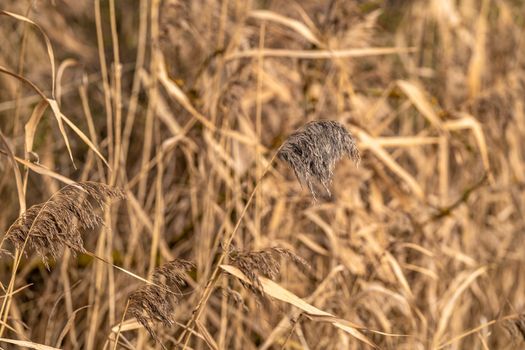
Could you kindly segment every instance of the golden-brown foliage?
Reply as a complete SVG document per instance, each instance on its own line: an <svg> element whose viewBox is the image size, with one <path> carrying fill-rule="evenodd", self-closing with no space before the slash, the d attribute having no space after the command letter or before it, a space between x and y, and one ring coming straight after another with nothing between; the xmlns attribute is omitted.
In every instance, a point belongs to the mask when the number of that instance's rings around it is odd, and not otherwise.
<svg viewBox="0 0 525 350"><path fill-rule="evenodd" d="M383 349L516 349L525 346L522 334L525 293L523 228L525 204L525 49L525 2L512 0L266 1L210 0L65 1L0 1L0 39L0 230L18 246L0 260L0 337L8 342L1 347L46 345L66 349L130 348L152 349L158 346L144 329L155 330L159 342L170 348L183 339L193 349L361 349L374 344ZM181 275L168 273L161 280L174 288L154 287L155 268L179 257L195 263L180 287ZM97 196L112 188L123 188L127 201L113 201L99 212L94 199L73 184L101 183ZM297 265L285 263L275 246L287 248L312 266L308 273L300 273ZM263 309L238 280L248 286L269 287L273 301ZM125 310L129 295L136 295L138 320ZM289 161L273 161L281 146ZM331 124L327 139L316 129ZM358 149L362 158L358 169L352 164ZM157 319L170 327L153 328ZM216 271L229 271L228 279ZM313 202L309 190L318 195Z"/></svg>

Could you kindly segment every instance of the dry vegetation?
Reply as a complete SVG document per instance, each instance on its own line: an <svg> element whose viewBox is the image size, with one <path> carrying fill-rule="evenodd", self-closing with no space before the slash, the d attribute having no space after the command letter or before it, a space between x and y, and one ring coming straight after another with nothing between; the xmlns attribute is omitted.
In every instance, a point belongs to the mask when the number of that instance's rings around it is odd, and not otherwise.
<svg viewBox="0 0 525 350"><path fill-rule="evenodd" d="M520 0L296 1L183 0L85 1L0 0L0 184L1 280L0 338L1 348L68 349L365 349L516 349L525 347L525 245L523 241L525 200L525 2ZM338 121L322 124L307 124L317 120Z"/></svg>

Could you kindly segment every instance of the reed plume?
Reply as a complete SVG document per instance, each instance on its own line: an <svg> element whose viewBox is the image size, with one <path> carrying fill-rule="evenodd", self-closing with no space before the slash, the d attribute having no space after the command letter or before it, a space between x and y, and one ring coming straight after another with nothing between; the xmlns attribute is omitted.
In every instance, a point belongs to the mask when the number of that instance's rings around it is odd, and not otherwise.
<svg viewBox="0 0 525 350"><path fill-rule="evenodd" d="M186 285L184 277L185 273L190 270L195 266L192 262L181 259L177 259L160 266L155 269L153 275L153 284L144 285L129 295L129 304L128 308L129 312L148 332L154 340L160 342L158 337L153 328L153 321L160 321L165 327L173 326L175 322L173 318L177 296L181 295L180 287Z"/></svg>
<svg viewBox="0 0 525 350"><path fill-rule="evenodd" d="M507 320L503 325L509 333L514 343L517 343L525 341L525 314L520 314L514 319Z"/></svg>
<svg viewBox="0 0 525 350"><path fill-rule="evenodd" d="M243 283L243 286L253 292L256 296L260 297L264 295L262 285L259 279L260 274L271 279L275 279L280 276L281 268L280 258L285 258L295 263L300 267L305 267L309 268L309 264L305 260L288 249L279 247L272 247L256 251L240 251L235 249L231 249L229 256L231 264L239 269L248 278L251 283Z"/></svg>
<svg viewBox="0 0 525 350"><path fill-rule="evenodd" d="M317 196L316 183L320 183L330 196L329 186L333 176L333 172L336 162L346 155L358 165L360 158L360 154L353 137L349 131L340 123L336 121L326 120L321 120L308 123L288 137L283 144L278 154L279 158L285 161L293 170L297 178L301 184L306 184L315 200Z"/></svg>
<svg viewBox="0 0 525 350"><path fill-rule="evenodd" d="M34 205L25 211L10 227L3 238L22 250L27 246L41 256L44 263L48 268L47 256L51 256L55 259L59 258L67 246L74 252L85 252L81 231L85 229L93 229L99 225L103 224L103 219L97 214L93 204L103 207L107 200L113 198L124 198L124 193L120 190L102 183L92 182L82 182L65 186L57 192L46 202Z"/></svg>

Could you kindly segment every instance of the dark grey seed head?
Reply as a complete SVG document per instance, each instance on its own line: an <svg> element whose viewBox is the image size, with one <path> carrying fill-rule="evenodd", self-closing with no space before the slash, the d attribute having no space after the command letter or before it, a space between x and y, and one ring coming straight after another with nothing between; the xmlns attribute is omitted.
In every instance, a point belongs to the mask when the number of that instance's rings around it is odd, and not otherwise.
<svg viewBox="0 0 525 350"><path fill-rule="evenodd" d="M307 185L314 199L316 198L315 182L320 183L324 187L328 194L331 194L328 187L331 182L336 162L346 155L357 164L360 162L360 155L354 139L349 131L340 123L336 121L324 120L310 122L305 125L287 138L281 148L278 157L288 163L301 183Z"/></svg>

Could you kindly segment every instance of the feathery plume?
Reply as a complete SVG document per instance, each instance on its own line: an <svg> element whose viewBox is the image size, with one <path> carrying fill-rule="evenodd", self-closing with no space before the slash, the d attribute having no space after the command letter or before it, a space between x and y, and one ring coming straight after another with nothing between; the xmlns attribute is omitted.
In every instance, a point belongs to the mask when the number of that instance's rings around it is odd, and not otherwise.
<svg viewBox="0 0 525 350"><path fill-rule="evenodd" d="M172 326L175 322L173 318L177 296L181 294L179 287L185 285L184 274L195 266L192 262L181 259L177 259L160 266L155 269L153 275L153 284L144 285L129 295L129 304L128 308L129 312L148 332L154 340L160 343L159 339L153 328L153 322L158 321L167 327Z"/></svg>
<svg viewBox="0 0 525 350"><path fill-rule="evenodd" d="M44 263L48 268L47 256L51 255L55 260L61 256L66 246L74 252L85 252L80 230L92 229L103 223L103 219L96 213L93 202L102 208L107 200L113 198L124 198L124 193L120 190L102 183L92 182L83 182L65 186L57 192L46 202L34 205L25 211L11 226L5 234L5 239L21 249L26 246L40 255Z"/></svg>
<svg viewBox="0 0 525 350"><path fill-rule="evenodd" d="M251 283L243 283L243 286L251 291L257 296L263 296L263 291L261 283L259 279L259 275L263 275L271 279L277 278L280 274L281 269L280 258L286 258L300 266L309 268L309 264L305 260L288 249L279 247L272 247L256 251L240 251L233 248L229 254L229 258L232 265L236 267L247 276Z"/></svg>
<svg viewBox="0 0 525 350"><path fill-rule="evenodd" d="M317 193L315 187L315 182L320 183L330 196L329 185L333 176L333 172L336 162L346 155L357 164L360 162L360 154L353 137L340 122L328 120L309 122L300 129L289 136L283 144L278 154L279 158L288 163L293 170L297 178L302 184L306 184L315 200Z"/></svg>

